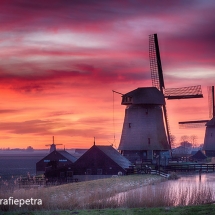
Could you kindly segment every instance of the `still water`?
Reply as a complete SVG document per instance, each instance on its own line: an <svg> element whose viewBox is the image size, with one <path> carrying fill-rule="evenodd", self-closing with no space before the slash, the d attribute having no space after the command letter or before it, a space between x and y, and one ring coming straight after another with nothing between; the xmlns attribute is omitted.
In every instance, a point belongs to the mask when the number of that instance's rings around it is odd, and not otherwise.
<svg viewBox="0 0 215 215"><path fill-rule="evenodd" d="M180 178L176 180L171 180L165 181L160 183L142 187L127 192L121 193L115 196L119 201L119 204L123 206L124 205L133 204L137 207L142 207L146 206L147 207L166 206L189 205L194 205L211 202L215 201L215 173L207 173L199 175L200 174L186 175L180 175Z"/></svg>
<svg viewBox="0 0 215 215"><path fill-rule="evenodd" d="M189 186L196 187L203 187L207 186L210 187L211 191L215 192L215 173L206 173L202 174L186 174L180 175L180 178L176 180L169 180L161 183L162 186L170 186L175 188L176 189L183 185L184 187L185 188ZM154 186L160 187L160 185L156 185Z"/></svg>
<svg viewBox="0 0 215 215"><path fill-rule="evenodd" d="M203 184L208 183L212 185L212 184L215 185L215 173L202 173L201 175L199 174L192 174L188 175L184 174L185 175L180 175L180 178L177 180L170 180L166 183L178 184L176 183L194 183L200 185L198 184Z"/></svg>

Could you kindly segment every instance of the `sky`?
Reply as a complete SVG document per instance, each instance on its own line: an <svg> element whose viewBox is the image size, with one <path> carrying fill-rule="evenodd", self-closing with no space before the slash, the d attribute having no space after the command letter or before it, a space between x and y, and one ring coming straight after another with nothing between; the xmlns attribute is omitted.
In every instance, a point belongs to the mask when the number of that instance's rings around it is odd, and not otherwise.
<svg viewBox="0 0 215 215"><path fill-rule="evenodd" d="M24 0L0 0L0 108L0 148L24 148L31 146L36 149L49 147L45 145L52 143L52 136L55 136L55 144L64 144L57 147L76 148L88 148L92 146L95 138L98 145L113 145L118 148L122 129L125 107L121 105L121 95L111 92L114 90L124 94L139 87L152 87L149 59L149 35L157 33L166 88L201 85L204 98L196 99L166 101L171 134L175 136L178 144L182 135L194 135L198 137L197 144L203 143L205 127L188 129L180 129L177 121L209 119L208 113L207 86L215 85L215 26L215 5L213 0L203 1L198 0L192 1L183 0L177 1L139 0L123 0L105 1L81 0L77 1L61 0L32 1Z"/></svg>

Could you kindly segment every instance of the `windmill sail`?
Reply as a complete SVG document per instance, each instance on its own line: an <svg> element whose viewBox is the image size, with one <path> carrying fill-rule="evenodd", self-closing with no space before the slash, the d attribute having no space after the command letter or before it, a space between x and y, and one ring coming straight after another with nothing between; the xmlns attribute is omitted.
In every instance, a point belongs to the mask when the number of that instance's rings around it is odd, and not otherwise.
<svg viewBox="0 0 215 215"><path fill-rule="evenodd" d="M212 86L212 112L214 118L215 116L215 107L214 94L214 86Z"/></svg>
<svg viewBox="0 0 215 215"><path fill-rule="evenodd" d="M211 118L215 117L215 112L214 107L215 109L214 105L215 107L214 102L214 86L209 86L208 89L208 100L209 114L209 118Z"/></svg>
<svg viewBox="0 0 215 215"><path fill-rule="evenodd" d="M159 48L157 34L151 34L153 35L149 35L149 54L150 64L151 74L152 84L155 88L156 86L163 94L164 87L165 89L163 74L162 66L161 61ZM168 121L166 105L164 103L163 108L163 110L165 122L166 129L168 141L171 150L170 130L169 124Z"/></svg>
<svg viewBox="0 0 215 215"><path fill-rule="evenodd" d="M151 34L153 35L149 35L149 52L150 66L151 72L152 86L156 87L162 92L165 87L164 84L163 74L161 61L159 48L157 34Z"/></svg>
<svg viewBox="0 0 215 215"><path fill-rule="evenodd" d="M168 100L175 99L182 99L199 98L203 98L202 90L200 85L187 87L177 88L173 88L165 89L162 66L161 61L159 48L157 34L151 34L153 35L149 35L149 51L150 65L152 84L153 86L158 88ZM168 121L166 104L163 105L163 110L165 121L167 135L170 147L171 147L170 136L170 129Z"/></svg>
<svg viewBox="0 0 215 215"><path fill-rule="evenodd" d="M209 116L210 118L214 118L215 117L215 113L214 108L215 110L214 103L214 86L210 86L209 88L208 86L208 100L209 112ZM179 127L182 128L190 128L201 127L205 125L206 125L206 123L210 120L196 120L194 121L185 121L179 122Z"/></svg>
<svg viewBox="0 0 215 215"><path fill-rule="evenodd" d="M179 123L179 128L198 128L204 126L205 126L205 124L210 120L195 120L193 121L187 121L179 122L178 125Z"/></svg>
<svg viewBox="0 0 215 215"><path fill-rule="evenodd" d="M201 89L201 85L197 85L197 86L184 87L178 88L171 88L165 89L165 98L169 99L167 100L174 99L182 99L199 98L203 98L202 90Z"/></svg>

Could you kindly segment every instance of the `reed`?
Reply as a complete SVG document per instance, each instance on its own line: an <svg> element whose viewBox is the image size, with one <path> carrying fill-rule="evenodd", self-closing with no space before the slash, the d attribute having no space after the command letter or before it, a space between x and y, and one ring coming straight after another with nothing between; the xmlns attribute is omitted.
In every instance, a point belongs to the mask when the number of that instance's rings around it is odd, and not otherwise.
<svg viewBox="0 0 215 215"><path fill-rule="evenodd" d="M161 187L156 189L152 186L148 186L139 190L135 190L124 193L118 195L118 201L120 201L120 207L134 208L139 207L163 207L176 206L199 205L209 203L213 201L213 194L210 187L208 185L196 186L187 186L182 184L176 190L174 187L170 186Z"/></svg>
<svg viewBox="0 0 215 215"><path fill-rule="evenodd" d="M10 206L6 207L0 204L0 210L59 210L66 209L70 210L81 209L92 209L115 208L127 208L150 207L167 207L174 206L197 205L212 202L214 194L212 192L211 188L206 184L201 184L201 186L186 186L182 184L179 188L176 189L168 184L164 186L164 183L152 185L162 180L158 177L148 177L141 176L129 177L126 176L115 179L103 179L94 181L82 182L46 188L42 187L38 189L19 189L12 192L9 191L4 193L0 191L0 198L8 198L9 196L13 196L13 198L17 198L28 199L26 198L42 199L43 203L42 206L34 205L25 206L22 208L17 208L17 206Z"/></svg>

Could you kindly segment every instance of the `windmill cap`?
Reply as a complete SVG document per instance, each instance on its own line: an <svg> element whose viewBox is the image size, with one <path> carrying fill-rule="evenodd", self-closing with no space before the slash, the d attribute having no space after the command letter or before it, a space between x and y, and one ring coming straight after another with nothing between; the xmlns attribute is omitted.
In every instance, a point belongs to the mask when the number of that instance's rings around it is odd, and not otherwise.
<svg viewBox="0 0 215 215"><path fill-rule="evenodd" d="M141 87L127 93L122 96L122 105L135 104L147 104L160 105L164 105L165 103L164 95L155 87Z"/></svg>

